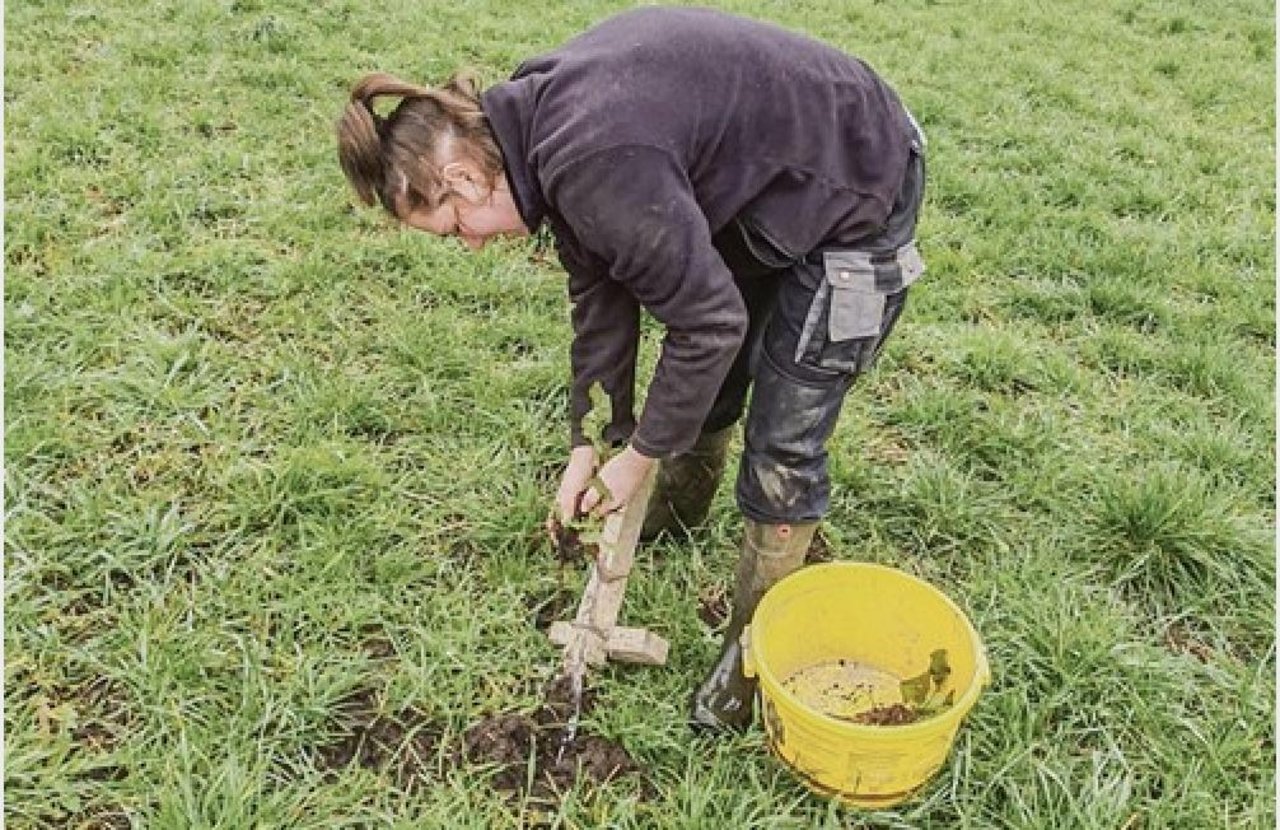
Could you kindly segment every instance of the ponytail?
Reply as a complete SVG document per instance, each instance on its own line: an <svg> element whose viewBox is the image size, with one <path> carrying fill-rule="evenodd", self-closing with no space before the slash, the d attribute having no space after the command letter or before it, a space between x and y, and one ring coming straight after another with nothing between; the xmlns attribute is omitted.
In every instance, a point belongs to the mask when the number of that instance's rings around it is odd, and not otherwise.
<svg viewBox="0 0 1280 830"><path fill-rule="evenodd" d="M404 195L432 206L442 200L444 187L435 161L446 143L455 142L462 153L472 156L494 178L503 171L502 157L480 104L480 86L474 75L457 73L440 88L427 88L408 83L386 73L372 73L361 78L351 90L350 99L336 125L339 161L346 177L364 205L380 203L394 215L397 198ZM387 118L379 115L374 104L383 96L402 99Z"/></svg>
<svg viewBox="0 0 1280 830"><path fill-rule="evenodd" d="M478 77L473 73L464 70L456 73L441 87L445 92L468 102L479 108L480 102L480 83Z"/></svg>

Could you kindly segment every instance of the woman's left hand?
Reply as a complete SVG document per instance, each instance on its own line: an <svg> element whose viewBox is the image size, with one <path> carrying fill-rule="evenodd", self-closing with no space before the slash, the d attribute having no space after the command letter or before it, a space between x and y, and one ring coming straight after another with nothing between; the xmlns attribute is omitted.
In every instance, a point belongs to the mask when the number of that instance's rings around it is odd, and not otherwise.
<svg viewBox="0 0 1280 830"><path fill-rule="evenodd" d="M625 507L633 497L656 460L643 455L629 445L625 449L607 462L599 471L598 476L608 489L612 498L607 500L593 487L588 487L583 496L581 506L581 513L602 516Z"/></svg>

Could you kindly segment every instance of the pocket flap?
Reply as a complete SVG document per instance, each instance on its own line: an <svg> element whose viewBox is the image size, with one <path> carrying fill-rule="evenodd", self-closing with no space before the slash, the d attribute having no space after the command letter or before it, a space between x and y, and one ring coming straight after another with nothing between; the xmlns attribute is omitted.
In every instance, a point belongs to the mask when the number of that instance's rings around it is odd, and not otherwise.
<svg viewBox="0 0 1280 830"><path fill-rule="evenodd" d="M869 254L862 252L845 251L824 253L825 275L831 289L828 322L828 338L836 342L860 338L874 337L879 334L885 303L885 295L876 286L876 271Z"/></svg>
<svg viewBox="0 0 1280 830"><path fill-rule="evenodd" d="M877 292L876 279L876 271L869 253L857 251L828 251L823 253L825 275L832 287L838 289L846 289L864 293Z"/></svg>
<svg viewBox="0 0 1280 830"><path fill-rule="evenodd" d="M925 272L926 268L917 246L913 241L887 253L870 253L862 251L823 251L823 262L828 281L835 287L865 292L877 291L886 294L895 293L911 285Z"/></svg>

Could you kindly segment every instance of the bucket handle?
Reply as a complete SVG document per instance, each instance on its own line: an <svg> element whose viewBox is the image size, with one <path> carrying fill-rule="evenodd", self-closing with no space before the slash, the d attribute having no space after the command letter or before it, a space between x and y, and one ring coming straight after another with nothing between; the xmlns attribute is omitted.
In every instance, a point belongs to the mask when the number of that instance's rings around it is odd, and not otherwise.
<svg viewBox="0 0 1280 830"><path fill-rule="evenodd" d="M739 643L742 655L742 672L744 677L748 679L757 677L757 668L755 658L751 648L751 630L750 625L746 625L739 637Z"/></svg>

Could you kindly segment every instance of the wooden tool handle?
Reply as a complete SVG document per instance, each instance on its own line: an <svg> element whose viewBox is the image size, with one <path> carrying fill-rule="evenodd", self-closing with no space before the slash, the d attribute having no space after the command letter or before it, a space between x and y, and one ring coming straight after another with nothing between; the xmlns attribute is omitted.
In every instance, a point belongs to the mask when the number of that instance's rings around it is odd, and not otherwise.
<svg viewBox="0 0 1280 830"><path fill-rule="evenodd" d="M598 569L605 580L612 580L626 575L630 572L634 558L634 551L639 539L656 477L656 463L623 510L607 514L601 535L600 555L597 561Z"/></svg>
<svg viewBox="0 0 1280 830"><path fill-rule="evenodd" d="M566 668L581 659L595 666L605 662L609 638L617 623L628 576L633 566L634 554L656 477L656 464L624 508L608 515L601 535L599 558L591 565L591 573L579 605L565 653Z"/></svg>

